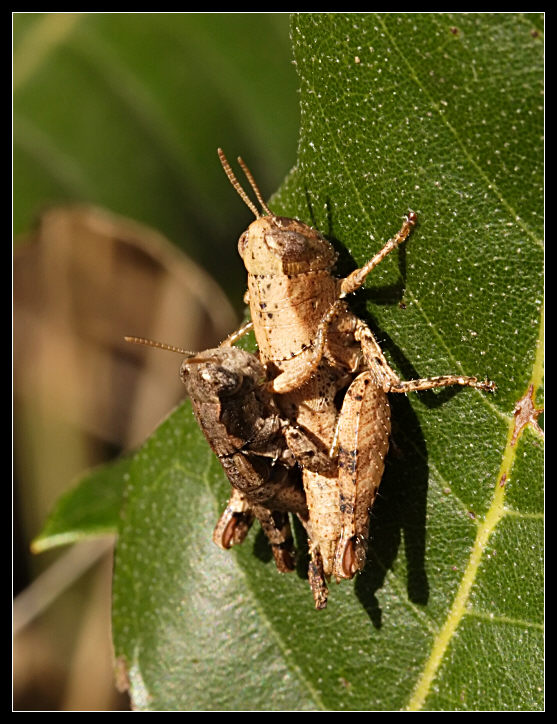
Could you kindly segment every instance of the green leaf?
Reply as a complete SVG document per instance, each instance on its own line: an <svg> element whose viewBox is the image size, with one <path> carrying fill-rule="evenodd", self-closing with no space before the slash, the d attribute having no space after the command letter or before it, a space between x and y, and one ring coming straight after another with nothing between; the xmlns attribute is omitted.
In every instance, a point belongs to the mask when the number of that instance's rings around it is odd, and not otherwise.
<svg viewBox="0 0 557 724"><path fill-rule="evenodd" d="M296 611L300 606L310 615L313 607L307 583L294 574L282 577L270 566L270 551L254 529L236 556L221 551L211 542L212 530L231 489L218 462L201 435L188 403L179 408L152 436L132 464L116 560L113 596L113 630L115 651L120 667L126 668L135 708L172 710L187 709L210 710L312 708L313 702L299 676L291 671L281 632L275 632L266 610L274 602Z"/></svg>
<svg viewBox="0 0 557 724"><path fill-rule="evenodd" d="M122 506L125 486L131 459L123 458L113 463L106 465L92 471L82 478L76 486L60 497L38 536L33 540L31 545L33 552L38 553L59 546L77 542L84 539L117 534Z"/></svg>
<svg viewBox="0 0 557 724"><path fill-rule="evenodd" d="M113 624L116 655L137 709L186 710L539 710L543 708L542 515L542 440L535 424L516 430L514 408L532 386L534 400L541 386L543 258L542 17L528 14L433 14L340 15L326 14L294 16L291 31L301 91L301 123L298 164L271 203L274 212L298 217L319 227L340 248L340 274L369 259L397 229L409 207L419 214L419 225L405 246L384 261L353 300L354 308L372 325L390 361L405 379L453 372L495 379L499 389L493 397L468 388L392 398L393 436L386 471L372 517L371 556L365 571L354 581L333 585L327 610L316 613L303 571L278 575L261 533L255 530L239 549L223 553L211 543L211 531L227 496L228 485L186 406L171 415L132 462L115 568Z"/></svg>

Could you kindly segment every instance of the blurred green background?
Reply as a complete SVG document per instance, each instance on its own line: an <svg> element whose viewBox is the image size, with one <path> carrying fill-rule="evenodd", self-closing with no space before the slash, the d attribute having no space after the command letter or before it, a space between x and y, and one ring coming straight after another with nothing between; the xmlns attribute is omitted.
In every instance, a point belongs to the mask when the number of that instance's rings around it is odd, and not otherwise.
<svg viewBox="0 0 557 724"><path fill-rule="evenodd" d="M215 152L220 145L231 160L241 153L268 197L295 163L299 117L296 73L291 58L288 14L155 13L13 14L13 92L14 362L14 555L14 708L33 710L126 709L129 702L113 685L110 639L111 550L102 542L32 557L29 547L56 499L82 471L137 445L183 395L177 377L179 362L174 357L126 349L121 336L135 333L194 348L205 348L220 341L241 317L245 274L236 251L236 241L251 216L227 182Z"/></svg>

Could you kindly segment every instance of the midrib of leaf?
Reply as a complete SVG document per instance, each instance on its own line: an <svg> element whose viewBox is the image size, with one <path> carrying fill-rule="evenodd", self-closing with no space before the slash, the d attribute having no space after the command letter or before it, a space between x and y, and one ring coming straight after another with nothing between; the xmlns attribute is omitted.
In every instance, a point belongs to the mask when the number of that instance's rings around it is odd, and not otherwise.
<svg viewBox="0 0 557 724"><path fill-rule="evenodd" d="M506 515L516 513L505 508L505 500L507 485L516 457L518 439L513 439L515 431L515 417L511 416L508 422L506 443L490 506L483 520L478 527L475 540L459 587L446 619L433 643L432 648L406 708L409 712L422 709L435 677L455 633L464 616L469 614L468 603L473 585L476 579L484 551L490 538L499 522ZM539 330L537 349L529 384L533 384L533 397L542 382L543 370L543 312L542 312ZM538 628L543 628L534 622L520 621L520 625Z"/></svg>
<svg viewBox="0 0 557 724"><path fill-rule="evenodd" d="M457 592L443 624L434 634L433 645L407 705L406 710L421 710L454 635L464 616L477 613L469 607L470 595L483 559L483 553L495 529L504 516L520 513L505 507L506 488L516 457L518 439L513 440L515 417L502 412L482 394L482 400L497 417L507 423L507 436L491 502L484 519L477 523L476 536ZM536 246L543 247L543 243L523 221L495 184L469 154L458 133L420 82L418 75L403 53L399 49L381 16L377 17L413 80L428 99L433 109L454 138L463 155L486 187L486 191L491 191L511 215L513 219ZM357 185L339 148L318 94L306 76L306 83L315 99L314 108L318 109L334 150L352 188L352 194L360 208L363 217L373 226L367 209L363 203ZM537 348L529 383L534 385L533 398L543 379L543 306L540 316ZM454 364L462 373L462 366L453 356L444 339L435 326L427 316L418 299L407 289L406 293ZM543 626L538 623L501 616L499 622L543 630ZM493 621L495 617L489 616L489 620Z"/></svg>
<svg viewBox="0 0 557 724"><path fill-rule="evenodd" d="M488 191L492 191L509 212L514 220L518 225L539 248L543 248L543 241L538 238L523 221L518 215L516 211L513 207L505 198L494 181L490 180L485 172L470 155L462 141L460 135L440 110L439 106L420 82L419 78L415 70L408 60L405 54L399 49L395 39L389 31L381 15L376 16L393 45L400 59L407 68L410 75L427 98L438 117L453 136L461 151L467 160L474 169L485 184Z"/></svg>

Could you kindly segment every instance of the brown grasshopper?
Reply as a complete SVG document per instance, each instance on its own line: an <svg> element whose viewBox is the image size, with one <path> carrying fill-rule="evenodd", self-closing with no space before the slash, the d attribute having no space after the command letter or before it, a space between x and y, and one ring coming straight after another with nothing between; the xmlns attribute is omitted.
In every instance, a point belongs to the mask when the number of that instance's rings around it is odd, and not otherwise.
<svg viewBox="0 0 557 724"><path fill-rule="evenodd" d="M368 274L391 252L407 239L418 218L410 211L401 228L370 261L341 280L331 274L337 256L332 246L319 232L299 220L273 215L243 160L238 160L261 207L261 213L240 185L221 149L219 158L231 183L256 218L239 238L238 248L249 275L246 299L250 307L252 321L230 336L230 343L252 327L268 377L267 389L275 394L278 408L291 424L284 430L288 446L302 467L310 524L310 578L317 609L327 602L320 582L334 574L336 579L352 578L365 565L370 511L383 474L390 434L390 411L387 394L426 390L455 384L491 391L496 388L492 381L457 375L402 381L388 363L369 327L350 311L343 299L363 285Z"/></svg>
<svg viewBox="0 0 557 724"><path fill-rule="evenodd" d="M284 421L280 418L271 393L265 387L265 370L256 357L241 349L227 346L195 353L161 343L134 337L126 337L127 341L146 345L181 353L184 357L179 373L191 400L194 415L211 447L216 454L232 486L231 497L215 528L213 540L221 548L228 549L244 540L256 517L269 540L278 571L285 572L294 570L294 552L288 512L296 513L306 526L308 514L298 466L286 445L284 434Z"/></svg>

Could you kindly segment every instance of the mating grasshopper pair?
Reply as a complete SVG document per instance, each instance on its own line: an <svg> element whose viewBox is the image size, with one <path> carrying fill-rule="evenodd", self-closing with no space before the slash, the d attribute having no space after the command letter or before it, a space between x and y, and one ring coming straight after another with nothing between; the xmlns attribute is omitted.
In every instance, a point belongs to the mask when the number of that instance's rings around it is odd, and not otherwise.
<svg viewBox="0 0 557 724"><path fill-rule="evenodd" d="M215 540L224 547L242 540L254 516L259 519L271 543L279 571L291 569L292 549L287 513L296 513L307 530L310 559L308 577L317 609L326 607L328 580L332 576L337 580L351 578L365 566L370 513L383 473L390 435L390 410L387 395L457 385L493 391L494 382L455 374L403 382L390 367L369 327L350 311L344 299L363 284L368 274L408 237L418 218L410 211L401 228L370 261L341 280L331 274L337 256L331 244L314 229L300 221L274 215L267 206L248 168L238 159L262 211L256 207L238 181L220 148L219 158L232 185L256 217L239 239L238 248L248 273L247 299L252 320L227 338L220 348L184 359L181 372L200 425L226 471L234 492L215 530ZM259 359L230 346L251 328L255 331Z"/></svg>

